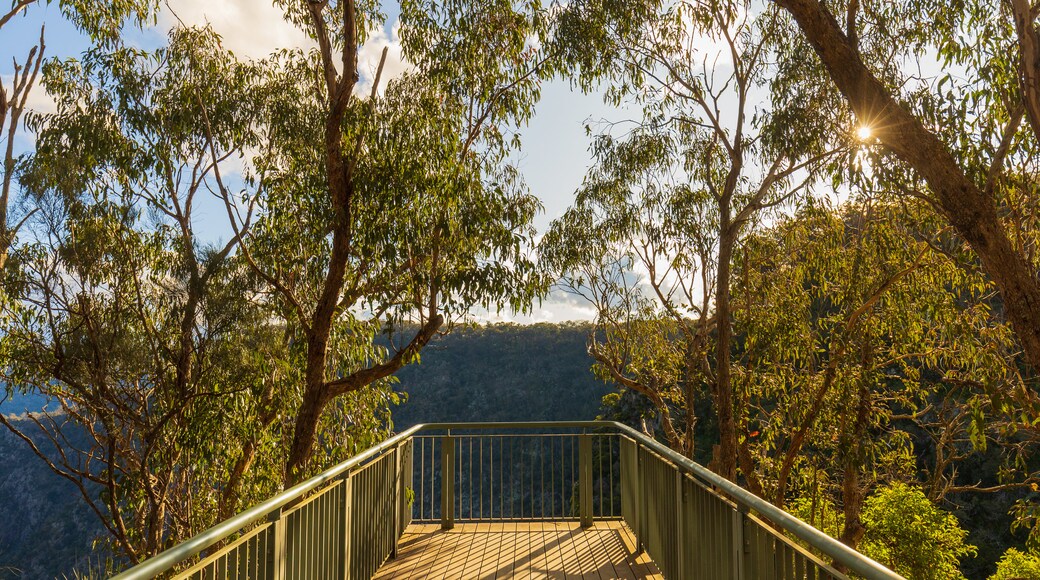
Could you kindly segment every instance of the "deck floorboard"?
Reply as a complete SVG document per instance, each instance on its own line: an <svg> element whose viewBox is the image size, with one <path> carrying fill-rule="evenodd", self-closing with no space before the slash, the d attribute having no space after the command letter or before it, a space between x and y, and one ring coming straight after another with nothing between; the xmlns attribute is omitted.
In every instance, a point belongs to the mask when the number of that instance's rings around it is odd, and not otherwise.
<svg viewBox="0 0 1040 580"><path fill-rule="evenodd" d="M386 562L375 575L374 579L409 578L451 579L468 578L488 580L521 578L588 579L663 579L662 575L647 554L634 554L635 540L632 533L621 521L597 521L593 527L584 530L575 522L543 522L463 523L450 530L441 530L438 524L415 524L408 526L400 541L397 558Z"/></svg>

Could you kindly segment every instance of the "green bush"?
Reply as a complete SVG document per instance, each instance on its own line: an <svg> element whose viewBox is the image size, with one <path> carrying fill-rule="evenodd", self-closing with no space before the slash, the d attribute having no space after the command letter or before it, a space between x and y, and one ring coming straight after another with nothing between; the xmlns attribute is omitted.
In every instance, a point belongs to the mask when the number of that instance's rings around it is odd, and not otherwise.
<svg viewBox="0 0 1040 580"><path fill-rule="evenodd" d="M860 551L908 578L919 580L943 580L965 577L959 570L959 560L966 556L975 556L976 547L965 542L968 532L961 528L956 517L935 505L919 490L901 483L895 483L889 486L882 487L866 499L862 516L866 531L860 546Z"/></svg>
<svg viewBox="0 0 1040 580"><path fill-rule="evenodd" d="M1040 579L1040 555L1030 551L1025 553L1010 547L998 561L996 573L989 577L989 580L1017 580L1022 579L1027 580Z"/></svg>

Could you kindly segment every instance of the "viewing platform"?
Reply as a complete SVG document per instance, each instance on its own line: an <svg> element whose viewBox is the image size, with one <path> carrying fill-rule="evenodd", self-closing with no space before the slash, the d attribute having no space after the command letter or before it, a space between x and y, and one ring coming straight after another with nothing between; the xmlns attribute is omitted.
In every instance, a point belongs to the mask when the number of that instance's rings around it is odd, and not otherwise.
<svg viewBox="0 0 1040 580"><path fill-rule="evenodd" d="M115 578L237 579L500 578L648 578L770 580L847 578L829 564L835 561L864 579L897 579L902 577L814 528L629 427L612 421L433 424L415 426L123 573Z"/></svg>

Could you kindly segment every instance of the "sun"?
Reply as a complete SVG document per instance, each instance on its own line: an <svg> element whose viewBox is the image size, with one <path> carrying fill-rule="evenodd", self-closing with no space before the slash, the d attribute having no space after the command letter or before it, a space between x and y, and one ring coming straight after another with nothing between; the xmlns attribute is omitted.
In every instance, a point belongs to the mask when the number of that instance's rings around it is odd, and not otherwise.
<svg viewBox="0 0 1040 580"><path fill-rule="evenodd" d="M872 137L873 131L869 126L863 125L856 130L856 134L859 140L863 141L867 141Z"/></svg>

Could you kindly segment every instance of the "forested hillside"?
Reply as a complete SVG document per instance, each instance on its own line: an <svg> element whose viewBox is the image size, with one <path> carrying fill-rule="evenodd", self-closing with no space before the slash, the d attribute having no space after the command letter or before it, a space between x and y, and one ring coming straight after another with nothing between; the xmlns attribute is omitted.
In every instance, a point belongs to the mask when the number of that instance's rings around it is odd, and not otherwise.
<svg viewBox="0 0 1040 580"><path fill-rule="evenodd" d="M398 430L420 422L575 420L595 418L599 412L600 400L610 389L590 373L592 361L586 351L588 324L538 324L533 326L497 325L459 330L437 341L423 353L422 364L407 367L399 373L400 383L396 388L407 393L407 401L393 412L395 426Z"/></svg>

